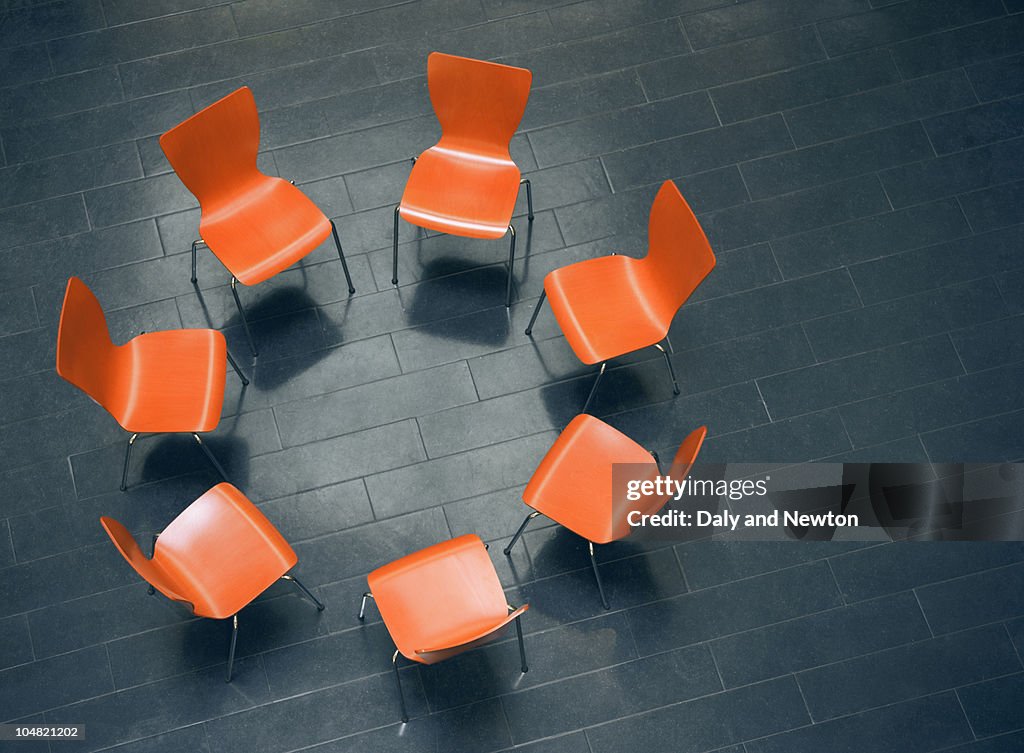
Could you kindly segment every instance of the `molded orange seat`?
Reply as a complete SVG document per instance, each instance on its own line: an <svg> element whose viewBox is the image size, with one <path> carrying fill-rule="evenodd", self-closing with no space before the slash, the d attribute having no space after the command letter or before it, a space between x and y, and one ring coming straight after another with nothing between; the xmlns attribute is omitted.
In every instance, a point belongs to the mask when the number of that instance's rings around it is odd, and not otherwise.
<svg viewBox="0 0 1024 753"><path fill-rule="evenodd" d="M263 174L256 165L260 134L259 118L254 98L248 87L242 87L193 115L161 136L160 145L175 172L200 203L201 213L199 232L201 239L192 244L192 282L196 282L196 249L199 244L206 244L232 275L231 286L255 356L256 351L235 287L236 281L249 285L256 285L274 276L315 250L332 232L347 280L350 294L355 292L334 223L301 191L288 181Z"/></svg>
<svg viewBox="0 0 1024 753"><path fill-rule="evenodd" d="M127 529L120 522L108 517L101 517L101 523L115 545L132 567L154 588L172 600L187 603L197 616L218 619L234 618L227 676L229 682L237 632L237 613L282 577L292 580L321 610L324 606L292 576L285 575L297 562L297 555L273 525L237 488L227 483L221 483L209 490L184 510L155 538L152 558L147 558Z"/></svg>
<svg viewBox="0 0 1024 753"><path fill-rule="evenodd" d="M661 474L656 456L611 426L588 414L579 414L571 421L542 460L524 491L523 501L536 511L528 515L504 551L507 556L531 519L542 514L581 536L588 541L591 560L604 606L608 607L594 556L594 544L604 544L626 538L632 531L628 521L630 513L653 514L664 505L668 497L642 496L636 501L629 500L623 483L626 479L642 481L655 479ZM681 480L688 474L706 437L707 429L703 426L690 433L680 446L672 463L671 476Z"/></svg>
<svg viewBox="0 0 1024 753"><path fill-rule="evenodd" d="M198 433L212 431L219 422L224 394L227 363L230 359L223 334L211 329L176 330L141 334L120 347L111 341L104 314L99 302L81 279L73 277L68 280L59 326L56 365L58 374L83 391L109 412L122 427L133 434L129 441L121 487L124 490L132 445L140 433L191 433L221 474L223 470L200 439ZM249 383L231 361L243 383Z"/></svg>
<svg viewBox="0 0 1024 753"><path fill-rule="evenodd" d="M545 278L543 291L525 333L530 336L544 299L550 299L553 313L575 354L586 364L603 363L583 412L589 404L608 360L650 346L657 347L664 355L673 380L675 395L679 392L669 353L660 343L668 338L668 331L675 315L716 264L715 256L694 214L673 182L667 180L661 187L652 206L649 221L649 252L640 259L614 255L582 261L550 272Z"/></svg>
<svg viewBox="0 0 1024 753"><path fill-rule="evenodd" d="M497 239L511 232L506 306L510 305L512 265L515 249L515 228L510 224L521 182L528 186L529 220L533 220L532 189L528 180L521 180L521 173L509 154L510 141L524 113L533 75L525 69L434 52L428 56L428 84L432 104L442 128L442 138L415 161L400 203L395 210L393 284L398 285L397 253L399 216L414 225L464 237Z"/></svg>
<svg viewBox="0 0 1024 753"><path fill-rule="evenodd" d="M432 546L404 557L375 570L368 577L370 592L364 595L358 618L364 619L366 598L374 598L385 624L397 648L393 658L396 680L398 654L421 664L432 664L500 637L510 623L515 622L518 636L523 673L527 669L519 618L528 608L528 604L514 609L507 604L501 584L483 543L477 535L465 535ZM408 720L402 695L402 721Z"/></svg>

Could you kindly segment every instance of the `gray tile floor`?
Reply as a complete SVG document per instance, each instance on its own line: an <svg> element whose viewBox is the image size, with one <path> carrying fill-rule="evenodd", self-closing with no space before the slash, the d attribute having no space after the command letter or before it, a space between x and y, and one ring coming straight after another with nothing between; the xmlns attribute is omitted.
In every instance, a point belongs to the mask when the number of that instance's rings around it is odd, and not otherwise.
<svg viewBox="0 0 1024 753"><path fill-rule="evenodd" d="M403 553L465 531L503 542L523 516L520 491L557 431L579 408L591 383L546 311L531 343L522 332L548 270L611 251L642 253L648 207L660 181L674 178L704 224L720 263L672 328L683 394L675 399L656 352L625 358L607 375L594 410L645 444L667 452L697 423L711 427L704 460L1012 460L1024 457L1024 258L1021 254L1024 159L1024 4L1018 0L684 0L549 2L538 0L241 0L0 0L0 656L0 719L87 724L88 741L52 750L195 751L608 751L1018 751L1024 747L1024 548L1018 545L689 544L662 548L619 543L600 552L613 611L601 610L579 541L539 525L510 561L490 547L511 601L532 603L525 621L532 671L520 678L514 643L502 643L433 668L404 670L413 722L400 728L383 624L354 618L366 571ZM329 606L321 615L288 590L275 588L243 613L235 682L222 683L227 625L197 619L147 591L106 540L96 518L112 514L145 538L217 479L192 443L170 436L139 441L128 493L117 492L124 435L111 418L54 374L54 338L68 275L81 275L99 296L121 341L145 329L220 327L255 381L244 393L230 377L223 421L208 442L241 486L297 546L301 574ZM437 138L424 81L425 54L434 48L532 68L535 88L512 153L534 185L538 213L532 229L518 215L521 249L511 319L503 308L505 244L402 232L400 295L389 286L391 215L413 156ZM222 267L202 253L197 293L187 272L199 212L159 152L158 133L241 84L251 85L262 113L262 169L296 180L338 223L359 293L349 300L329 244L272 282L243 292L262 354L252 365Z"/></svg>

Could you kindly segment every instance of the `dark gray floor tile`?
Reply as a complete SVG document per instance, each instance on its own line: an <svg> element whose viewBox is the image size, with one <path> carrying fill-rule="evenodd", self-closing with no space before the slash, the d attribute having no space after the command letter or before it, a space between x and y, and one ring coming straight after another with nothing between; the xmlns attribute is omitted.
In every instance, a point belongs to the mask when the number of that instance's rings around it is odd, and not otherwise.
<svg viewBox="0 0 1024 753"><path fill-rule="evenodd" d="M379 517L389 517L409 511L478 495L527 481L553 440L553 433L549 431L520 438L468 452L427 461L366 477L367 486L375 513Z"/></svg>
<svg viewBox="0 0 1024 753"><path fill-rule="evenodd" d="M792 278L858 263L919 247L931 245L970 234L971 228L954 199L947 199L891 212L887 212L813 230L808 232L773 240L772 249L784 276Z"/></svg>
<svg viewBox="0 0 1024 753"><path fill-rule="evenodd" d="M976 625L1018 617L1024 614L1024 600L1021 596L1021 585L1024 580L1024 566L1016 564L1005 568L990 570L920 588L916 592L933 631L940 634L959 630Z"/></svg>
<svg viewBox="0 0 1024 753"><path fill-rule="evenodd" d="M899 75L887 51L870 51L865 53L803 66L752 80L715 88L710 91L715 107L723 122L727 123L794 108L899 82Z"/></svg>
<svg viewBox="0 0 1024 753"><path fill-rule="evenodd" d="M742 165L741 169L753 200L835 181L931 157L933 153L927 137L919 123L911 123L869 133L756 160Z"/></svg>
<svg viewBox="0 0 1024 753"><path fill-rule="evenodd" d="M923 249L909 251L904 253L855 265L850 268L850 273L866 305L894 299L914 292L932 290L960 282L1018 268L1021 264L1015 252L1024 236L1024 226L1018 225ZM893 279L912 273L916 280L897 286Z"/></svg>
<svg viewBox="0 0 1024 753"><path fill-rule="evenodd" d="M903 463L925 463L930 462L918 436L909 436L889 442L860 448L856 450L848 450L831 457L822 458L821 462L839 462L864 463L879 462L878 458L887 458L886 462Z"/></svg>
<svg viewBox="0 0 1024 753"><path fill-rule="evenodd" d="M1021 93L1024 89L1024 55L1017 55L981 63L967 67L966 72L977 95L982 101L995 100Z"/></svg>
<svg viewBox="0 0 1024 753"><path fill-rule="evenodd" d="M81 191L123 182L142 176L142 167L134 144L129 142L73 155L57 157L38 162L17 164L0 170L0 181L3 188L0 192L0 206L6 207L34 202Z"/></svg>
<svg viewBox="0 0 1024 753"><path fill-rule="evenodd" d="M109 25L113 26L201 8L222 4L223 0L103 0L104 17Z"/></svg>
<svg viewBox="0 0 1024 753"><path fill-rule="evenodd" d="M851 449L838 411L827 410L764 425L718 437L710 434L702 450L702 457L709 462L806 462L836 455Z"/></svg>
<svg viewBox="0 0 1024 753"><path fill-rule="evenodd" d="M7 86L13 86L28 83L49 77L52 72L45 44L37 43L8 48L0 50L0 69L5 70L5 82Z"/></svg>
<svg viewBox="0 0 1024 753"><path fill-rule="evenodd" d="M781 6L764 0L755 0L750 3L714 9L684 17L683 23L692 44L698 49L726 43L768 32L806 25L829 18L846 16L869 8L864 0L829 0L825 2L811 2L807 0L798 0Z"/></svg>
<svg viewBox="0 0 1024 753"><path fill-rule="evenodd" d="M85 2L72 2L61 0L60 2L44 3L19 3L10 5L0 37L0 47L8 47L29 42L45 40L104 27L104 17L100 0L85 0Z"/></svg>
<svg viewBox="0 0 1024 753"><path fill-rule="evenodd" d="M1019 337L1024 331L1024 317L1018 315L1009 318L985 323L951 333L952 340L968 372L976 371L1024 360L1024 344Z"/></svg>
<svg viewBox="0 0 1024 753"><path fill-rule="evenodd" d="M797 678L813 719L818 722L976 682L1018 671L1020 663L1003 625L995 625L909 644L799 673Z"/></svg>
<svg viewBox="0 0 1024 753"><path fill-rule="evenodd" d="M771 734L807 723L807 714L795 683L790 677L716 694L609 724L587 732L594 753L606 753L635 746L646 751L698 751L720 749L727 753L740 750L723 746Z"/></svg>
<svg viewBox="0 0 1024 753"><path fill-rule="evenodd" d="M940 334L965 325L995 320L1005 315L1005 309L995 294L995 286L989 278L938 289L805 322L803 326L813 349L819 359L828 360L895 344L924 336Z"/></svg>
<svg viewBox="0 0 1024 753"><path fill-rule="evenodd" d="M7 517L25 512L75 500L75 492L68 464L64 458L54 460L44 461L15 470L0 473L0 481L7 491L0 506L0 515Z"/></svg>
<svg viewBox="0 0 1024 753"><path fill-rule="evenodd" d="M913 0L861 14L823 21L817 25L826 49L832 57L868 47L902 41L945 29L971 24L1005 14L1002 3L994 0L983 0L965 5L954 0L927 1Z"/></svg>
<svg viewBox="0 0 1024 753"><path fill-rule="evenodd" d="M790 150L792 142L781 116L773 115L662 141L617 152L602 158L610 180L616 191L724 166L735 162Z"/></svg>
<svg viewBox="0 0 1024 753"><path fill-rule="evenodd" d="M1009 310L1014 313L1024 313L1024 270L1015 270L1015 271L1004 273L996 276L996 281L1005 302Z"/></svg>
<svg viewBox="0 0 1024 753"><path fill-rule="evenodd" d="M352 0L340 3L323 0L309 0L293 7L282 9L274 3L267 0L246 0L237 4L233 12L240 34L245 35L260 34L296 26L300 26L382 7L392 4L389 0L373 0L369 2L360 2Z"/></svg>
<svg viewBox="0 0 1024 753"><path fill-rule="evenodd" d="M1024 127L1021 122L1024 111L1024 98L1017 97L984 104L924 120L924 126L938 154L960 151L1024 135Z"/></svg>
<svg viewBox="0 0 1024 753"><path fill-rule="evenodd" d="M719 0L672 0L653 4L626 5L605 0L592 0L579 3L558 3L558 7L549 10L555 30L562 36L586 36L640 24L657 19L694 12L721 4ZM510 0L499 0L502 5L511 6ZM488 0L488 5L498 4Z"/></svg>
<svg viewBox="0 0 1024 753"><path fill-rule="evenodd" d="M81 195L70 195L30 204L0 210L0 226L5 229L0 245L0 250L62 237L84 232L90 228L85 206Z"/></svg>
<svg viewBox="0 0 1024 753"><path fill-rule="evenodd" d="M1014 422L1019 421L1022 413L1018 412L984 419L965 425L938 430L921 436L921 440L933 462L962 461L990 462L995 461L1013 461L1024 457L1024 442L1020 441L1018 433L1014 428Z"/></svg>
<svg viewBox="0 0 1024 753"><path fill-rule="evenodd" d="M34 82L0 90L0 127L14 126L25 120L44 119L123 101L121 81L117 69L112 66Z"/></svg>
<svg viewBox="0 0 1024 753"><path fill-rule="evenodd" d="M356 525L371 522L373 517L365 487L360 479L292 495L261 504L260 508L288 540L293 542L337 532Z"/></svg>
<svg viewBox="0 0 1024 753"><path fill-rule="evenodd" d="M631 610L628 614L641 655L648 655L677 646L686 645L828 609L840 605L840 598L826 564L812 563L675 597Z"/></svg>
<svg viewBox="0 0 1024 753"><path fill-rule="evenodd" d="M973 735L954 693L944 693L801 728L745 744L748 753L779 753L810 752L834 745L840 739L852 750L889 750L897 748L912 753L924 753L949 744L969 741ZM906 724L906 719L914 719L914 724Z"/></svg>
<svg viewBox="0 0 1024 753"><path fill-rule="evenodd" d="M66 654L53 658L0 671L0 698L3 704L5 719L12 719L108 693L113 690L105 648L101 645L92 648Z"/></svg>
<svg viewBox="0 0 1024 753"><path fill-rule="evenodd" d="M521 743L643 711L715 692L721 688L710 654L705 647L692 647L638 660L600 671L504 696L502 702L515 743ZM586 697L587 703L575 702L582 697Z"/></svg>
<svg viewBox="0 0 1024 753"><path fill-rule="evenodd" d="M975 103L975 97L969 81L962 70L957 69L836 98L787 112L786 119L796 144L802 146L843 137L937 114L969 107Z"/></svg>
<svg viewBox="0 0 1024 753"><path fill-rule="evenodd" d="M34 329L39 326L39 322L32 291L25 288L5 292L4 300L0 304L0 337Z"/></svg>
<svg viewBox="0 0 1024 753"><path fill-rule="evenodd" d="M935 72L1005 56L1024 50L1023 18L1018 15L1005 19L1000 18L918 38L897 44L893 48L894 58L905 78L913 78Z"/></svg>
<svg viewBox="0 0 1024 753"><path fill-rule="evenodd" d="M892 440L898 437L939 429L944 427L1024 408L1024 400L1014 387L1024 375L1024 363L1006 366L943 380L903 391L845 405L840 410L849 435L856 446L866 446Z"/></svg>
<svg viewBox="0 0 1024 753"><path fill-rule="evenodd" d="M897 208L1021 179L1024 174L1018 167L1020 154L1024 151L1024 139L1015 139L883 171L880 176L887 194L893 205Z"/></svg>
<svg viewBox="0 0 1024 753"><path fill-rule="evenodd" d="M17 615L0 620L0 663L0 670L32 662L34 658L26 615Z"/></svg>
<svg viewBox="0 0 1024 753"><path fill-rule="evenodd" d="M977 191L959 197L960 203L966 216L975 232L982 233L995 229L1024 222L1024 213L1021 208L1024 198L1024 182L1015 182Z"/></svg>
<svg viewBox="0 0 1024 753"><path fill-rule="evenodd" d="M647 101L636 70L624 70L584 79L571 81L533 89L520 127L528 130L589 116L605 114L611 111L643 104Z"/></svg>
<svg viewBox="0 0 1024 753"><path fill-rule="evenodd" d="M103 227L156 216L167 212L183 210L195 206L197 201L176 175L170 173L88 191L85 195L85 200L93 226Z"/></svg>
<svg viewBox="0 0 1024 753"><path fill-rule="evenodd" d="M117 746L111 749L119 753L167 753L178 750L188 750L197 753L212 753L204 729L200 723L162 734Z"/></svg>
<svg viewBox="0 0 1024 753"><path fill-rule="evenodd" d="M811 28L806 27L758 37L725 47L703 50L691 55L685 55L638 67L639 73L648 96L657 99L742 80L824 59L825 55Z"/></svg>
<svg viewBox="0 0 1024 753"><path fill-rule="evenodd" d="M962 543L955 547L949 547L939 543L908 543L876 547L832 558L830 564L847 602L854 602L902 591L928 584L1017 562L1024 557L1024 547L1015 543Z"/></svg>
<svg viewBox="0 0 1024 753"><path fill-rule="evenodd" d="M444 506L445 515L454 536L475 533L486 541L501 539L504 543L504 538L517 528L528 511L522 505L522 493L525 485L518 485L512 488L489 493L468 499L449 503ZM550 521L541 522L536 518L533 524L538 527L554 524Z"/></svg>
<svg viewBox="0 0 1024 753"><path fill-rule="evenodd" d="M1024 674L1017 674L1008 677L997 679L960 689L958 693L966 714L976 735L985 736L999 734L1019 729L1024 722L1022 711L1024 707Z"/></svg>
<svg viewBox="0 0 1024 753"><path fill-rule="evenodd" d="M710 645L726 687L735 687L828 664L817 672L826 673L836 666L835 662L892 647L930 638L930 632L912 593L904 593L824 612L712 641ZM799 675L802 687L808 691L803 679L815 676L813 671ZM888 652L871 654L871 658L888 656ZM803 544L783 544L791 548L803 548ZM847 685L834 689L839 692L845 692ZM874 689L882 690L885 684Z"/></svg>

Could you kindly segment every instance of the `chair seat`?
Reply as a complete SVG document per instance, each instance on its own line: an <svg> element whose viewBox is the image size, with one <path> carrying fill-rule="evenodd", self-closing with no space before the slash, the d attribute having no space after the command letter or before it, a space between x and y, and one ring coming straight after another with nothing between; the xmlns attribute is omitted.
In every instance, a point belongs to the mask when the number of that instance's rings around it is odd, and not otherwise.
<svg viewBox="0 0 1024 753"><path fill-rule="evenodd" d="M599 363L660 342L667 334L671 319L662 320L650 303L650 287L642 277L647 273L642 261L625 256L615 255L586 260L554 270L545 277L544 286L554 315L574 352L581 361L587 364Z"/></svg>
<svg viewBox="0 0 1024 753"><path fill-rule="evenodd" d="M458 236L488 239L500 238L507 233L519 191L520 172L516 164L506 157L487 156L435 146L423 153L412 168L399 208L400 216L411 224Z"/></svg>
<svg viewBox="0 0 1024 753"><path fill-rule="evenodd" d="M399 651L408 659L422 663L433 663L446 657L437 649L459 646L471 642L500 627L508 618L507 602L493 565L481 540L475 535L465 535L421 550L379 568L368 575L368 584L387 628ZM428 655L418 653L428 650L435 653Z"/></svg>
<svg viewBox="0 0 1024 753"><path fill-rule="evenodd" d="M118 379L123 380L117 392L117 403L107 407L126 431L142 433L207 432L215 428L219 422L224 395L226 372L226 341L219 331L207 329L188 329L156 332L140 335L119 348L116 356L120 364Z"/></svg>
<svg viewBox="0 0 1024 753"><path fill-rule="evenodd" d="M236 487L222 482L211 489L185 509L158 537L152 563L164 571L174 584L178 593L192 603L195 615L218 619L231 617L262 593L298 562L295 552L262 513Z"/></svg>
<svg viewBox="0 0 1024 753"><path fill-rule="evenodd" d="M249 185L233 195L231 200L219 205L204 208L200 223L200 236L231 274L245 285L255 285L272 277L312 252L331 232L330 221L311 200L297 188L283 179L258 174Z"/></svg>
<svg viewBox="0 0 1024 753"><path fill-rule="evenodd" d="M657 465L650 453L631 439L602 421L587 414L580 414L574 418L560 435L544 458L525 489L523 499L528 506L592 542L602 544L624 538L631 530L626 519L629 509L636 507L636 503L615 504L623 501L613 499L613 466L619 464L632 466L624 469L623 478L652 479L659 474Z"/></svg>

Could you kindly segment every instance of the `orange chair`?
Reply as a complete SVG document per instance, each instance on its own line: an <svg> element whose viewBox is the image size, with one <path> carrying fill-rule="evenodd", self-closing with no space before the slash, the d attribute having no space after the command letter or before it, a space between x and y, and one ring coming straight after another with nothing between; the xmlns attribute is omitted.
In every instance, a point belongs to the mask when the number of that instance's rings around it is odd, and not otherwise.
<svg viewBox="0 0 1024 753"><path fill-rule="evenodd" d="M228 483L221 483L206 492L182 512L154 539L151 559L146 557L128 530L120 522L108 517L100 517L101 524L119 551L140 576L150 584L150 593L157 589L169 599L188 604L195 615L215 619L233 618L226 681L231 680L238 630L238 612L280 579L289 580L322 611L325 607L304 585L288 572L297 562L297 555L273 525L238 489Z"/></svg>
<svg viewBox="0 0 1024 753"><path fill-rule="evenodd" d="M660 188L650 212L648 255L639 259L615 255L587 260L554 270L546 276L543 290L525 333L530 335L545 298L550 297L552 310L574 353L586 364L602 363L582 411L586 413L609 360L652 345L664 355L673 383L674 395L680 392L670 357L671 347L667 334L673 317L716 264L715 256L694 214L673 182L667 180ZM660 345L664 339L668 349Z"/></svg>
<svg viewBox="0 0 1024 753"><path fill-rule="evenodd" d="M579 414L570 422L543 459L524 491L523 500L534 511L528 514L503 552L508 555L532 519L543 514L587 540L591 562L604 608L609 608L596 562L594 544L605 544L625 538L632 532L628 520L630 513L653 514L664 505L668 497L642 497L636 501L629 501L623 482L627 479L613 474L615 465L629 464L629 468L621 469L619 473L628 473L629 479L652 480L660 475L658 456L653 451L649 452L616 429L589 414ZM703 426L690 433L680 446L672 463L670 477L681 480L687 476L700 450L708 431Z"/></svg>
<svg viewBox="0 0 1024 753"><path fill-rule="evenodd" d="M257 354L250 329L236 289L237 282L251 286L267 280L306 256L332 233L351 293L355 292L335 224L320 211L312 201L289 181L263 174L256 165L260 134L259 118L254 98L248 87L242 87L192 116L161 136L160 145L175 172L200 203L201 213L199 232L201 238L192 243L192 282L196 284L196 252L199 245L207 245L231 274L231 287L253 354Z"/></svg>
<svg viewBox="0 0 1024 753"><path fill-rule="evenodd" d="M131 453L135 441L141 433L190 433L221 476L227 478L223 469L199 435L214 429L219 422L224 393L227 363L231 364L244 386L249 383L227 350L225 338L220 332L210 329L191 329L144 333L119 346L112 343L102 308L92 292L81 279L72 276L68 282L60 320L56 356L56 370L60 376L83 391L110 413L125 430L133 434L128 440L120 489L125 491Z"/></svg>
<svg viewBox="0 0 1024 753"><path fill-rule="evenodd" d="M374 599L396 648L392 658L394 673L398 687L403 723L408 720L397 663L399 654L419 664L433 664L498 638L513 620L517 631L522 673L528 672L520 618L529 605L515 608L507 604L502 587L484 544L478 536L470 534L437 544L399 559L372 572L368 577L369 592L363 595L358 618L364 620L367 598Z"/></svg>
<svg viewBox="0 0 1024 753"><path fill-rule="evenodd" d="M531 86L532 73L525 69L433 52L428 56L428 85L432 104L442 129L439 142L416 158L401 200L394 213L393 269L392 284L398 285L398 239L399 217L417 226L463 237L496 239L510 233L506 306L511 305L512 273L516 241L515 227L510 222L521 184L526 184L529 222L534 220L531 183L528 179L520 179L520 171L509 155L510 141L524 113Z"/></svg>

